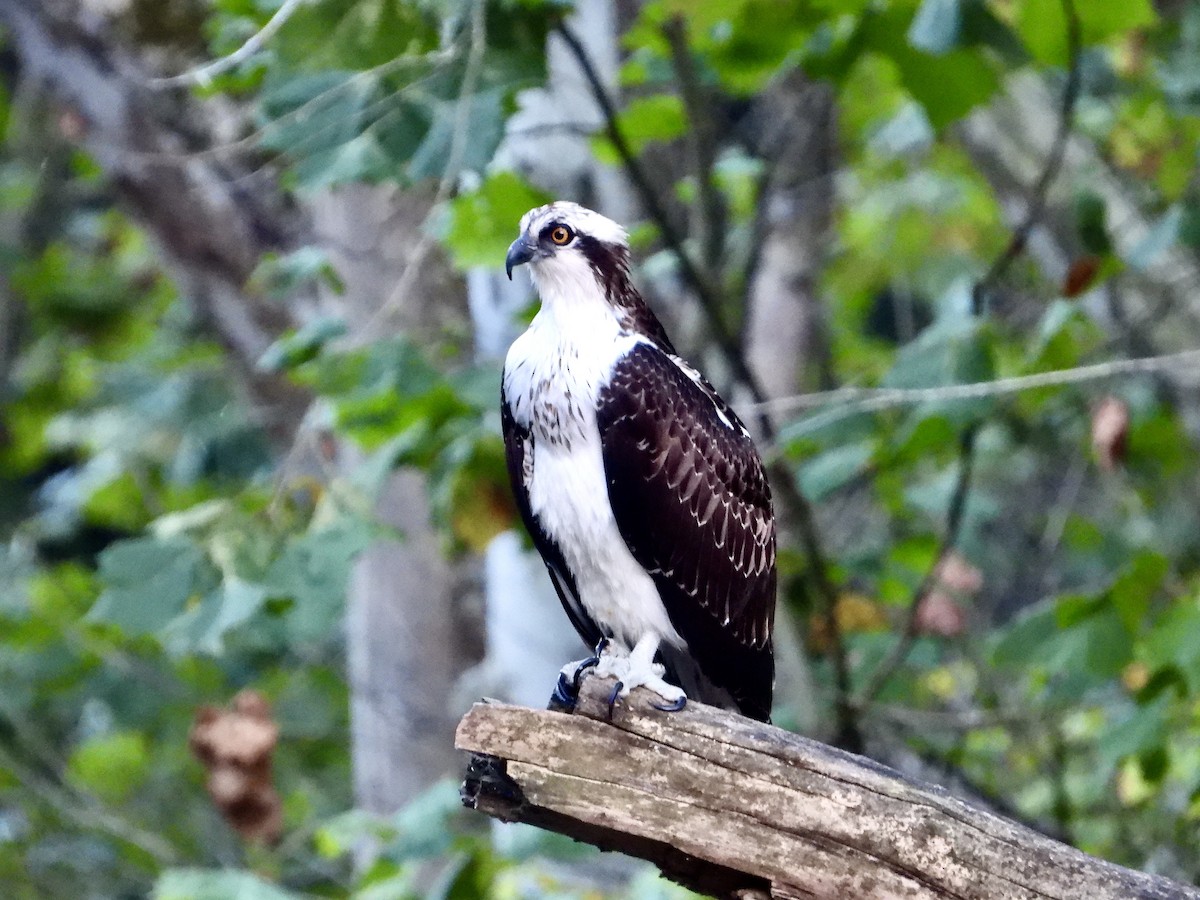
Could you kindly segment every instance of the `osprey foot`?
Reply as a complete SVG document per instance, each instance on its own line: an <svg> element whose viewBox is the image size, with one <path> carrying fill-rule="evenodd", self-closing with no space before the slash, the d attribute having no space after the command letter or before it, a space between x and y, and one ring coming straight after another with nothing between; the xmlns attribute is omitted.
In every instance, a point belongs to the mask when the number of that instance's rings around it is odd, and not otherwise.
<svg viewBox="0 0 1200 900"><path fill-rule="evenodd" d="M595 668L595 674L613 676L618 680L609 697L608 712L611 721L617 700L628 696L637 687L646 687L662 700L663 704L650 702L654 708L667 712L676 712L682 710L686 704L687 697L681 688L666 681L664 665L653 662L653 655L657 648L657 641L653 644L640 642L629 655L611 655L603 657Z"/></svg>
<svg viewBox="0 0 1200 900"><path fill-rule="evenodd" d="M573 712L577 704L579 692L583 676L598 665L610 642L605 636L597 643L592 656L580 661L569 663L562 668L548 705L549 709L565 712Z"/></svg>

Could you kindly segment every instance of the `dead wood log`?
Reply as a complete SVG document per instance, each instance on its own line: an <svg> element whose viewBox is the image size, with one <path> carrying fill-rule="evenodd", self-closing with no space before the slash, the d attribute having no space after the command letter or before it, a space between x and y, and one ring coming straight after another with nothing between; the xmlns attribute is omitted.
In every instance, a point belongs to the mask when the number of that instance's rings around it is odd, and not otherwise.
<svg viewBox="0 0 1200 900"><path fill-rule="evenodd" d="M526 822L654 862L669 877L693 889L719 897L864 898L927 900L1019 900L1083 898L1090 900L1200 900L1199 890L1103 861L866 759L743 717L693 703L677 715L650 709L644 690L618 705L612 723L606 722L606 700L612 681L587 679L574 715L484 701L475 705L459 723L455 746L473 753L463 787L464 803L501 820Z"/></svg>

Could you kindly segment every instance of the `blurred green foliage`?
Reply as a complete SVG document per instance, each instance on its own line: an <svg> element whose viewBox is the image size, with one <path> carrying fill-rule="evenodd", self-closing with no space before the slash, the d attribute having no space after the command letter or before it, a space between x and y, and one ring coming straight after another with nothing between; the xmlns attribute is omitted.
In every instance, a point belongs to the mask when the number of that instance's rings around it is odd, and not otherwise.
<svg viewBox="0 0 1200 900"><path fill-rule="evenodd" d="M145 236L118 210L96 164L65 146L33 153L17 139L26 124L5 92L0 117L12 139L0 148L0 245L11 338L0 361L0 880L11 897L154 895L158 898L577 896L587 891L544 861L579 852L548 836L527 834L501 854L445 784L389 819L351 809L346 684L339 630L349 565L380 528L365 512L384 475L399 463L426 468L448 547L477 549L511 520L495 411L498 371L454 365L403 337L346 349L340 319L319 319L280 339L260 362L328 401L332 432L361 444L368 460L351 478L295 479L264 436L223 357L163 271ZM1186 879L1200 880L1200 514L1194 402L1168 380L1143 378L870 410L835 403L786 420L775 447L820 509L842 597L854 688L861 688L891 645L890 632L934 560L968 428L977 436L958 552L981 572L962 628L922 633L863 721L960 770L982 789L1092 853ZM1061 89L1069 44L1061 0L728 0L702 4L657 0L642 5L623 38L621 126L637 153L672 144L691 130L662 27L679 14L705 88L729 104L755 97L795 66L832 86L841 155L830 250L819 283L837 381L902 388L945 387L1175 349L1196 314L1193 298L1169 300L1138 329L1111 312L1124 283L1169 253L1200 249L1200 192L1194 175L1200 136L1200 11L1195 5L1077 0L1083 84L1075 125L1150 224L1138 240L1086 180L1073 185L1069 243L1097 260L1088 302L1019 261L992 305L972 310L971 289L1011 237L999 197L956 133L964 119L1030 70ZM470 183L447 201L433 227L457 267L498 266L519 215L545 197L519 175L491 165L518 90L545 79L545 37L566 6L514 0L478 5L391 0L313 0L247 63L204 88L252 111L255 142L300 194L354 181ZM193 711L252 684L269 698L282 732L275 765L287 835L275 849L243 847L210 806L186 742ZM730 140L713 174L729 210L730 244L749 238L765 163ZM213 56L236 49L279 8L275 0L215 0L203 22ZM264 260L246 290L280 299L309 279L339 280L318 249ZM1128 408L1127 452L1114 472L1098 469L1089 444L1093 404L1109 390ZM630 897L670 896L676 891L646 876L626 889ZM800 589L784 597L804 623L814 611ZM788 584L804 573L804 558L784 547ZM833 679L818 661L823 703ZM731 262L721 283L745 286ZM676 185L675 196L693 196L695 179ZM866 527L837 528L843 511Z"/></svg>

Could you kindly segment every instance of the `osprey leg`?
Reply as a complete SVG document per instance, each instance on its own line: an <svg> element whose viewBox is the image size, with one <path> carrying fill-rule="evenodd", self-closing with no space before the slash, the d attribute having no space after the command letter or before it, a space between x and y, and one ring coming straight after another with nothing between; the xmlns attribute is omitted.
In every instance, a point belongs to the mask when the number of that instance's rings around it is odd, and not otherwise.
<svg viewBox="0 0 1200 900"><path fill-rule="evenodd" d="M649 633L641 637L627 656L610 655L602 658L595 668L596 675L614 675L618 680L609 700L609 715L611 719L617 699L626 697L637 687L646 687L661 698L665 704L652 703L656 708L670 712L678 711L684 708L687 699L683 689L664 680L665 668L654 661L661 639L657 634Z"/></svg>

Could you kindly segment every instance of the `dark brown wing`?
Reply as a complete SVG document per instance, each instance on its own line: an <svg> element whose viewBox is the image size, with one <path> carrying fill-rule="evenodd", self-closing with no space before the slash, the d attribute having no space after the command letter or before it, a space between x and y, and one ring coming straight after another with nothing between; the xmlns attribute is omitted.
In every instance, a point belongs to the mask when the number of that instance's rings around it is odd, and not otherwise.
<svg viewBox="0 0 1200 900"><path fill-rule="evenodd" d="M581 605L574 579L556 543L546 534L537 518L532 512L529 501L529 481L532 475L533 441L531 433L519 425L513 417L502 387L501 392L501 415L507 467L518 510L536 548L544 561L555 589L572 623L589 649L595 646L602 636L602 632Z"/></svg>
<svg viewBox="0 0 1200 900"><path fill-rule="evenodd" d="M725 692L745 714L764 720L769 716L774 674L771 637L776 589L775 528L769 488L757 449L737 417L698 374L693 378L659 348L640 344L616 364L610 383L599 395L598 421L610 500L619 530L635 558L652 575L673 625L688 644L688 655L716 690L711 696ZM675 665L676 675L689 690L688 676ZM669 651L663 658L671 666Z"/></svg>

